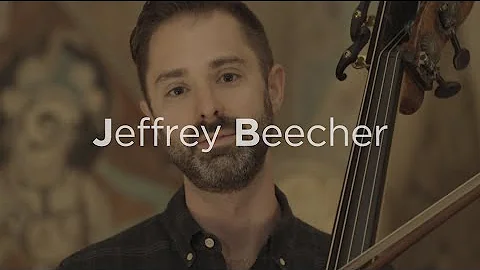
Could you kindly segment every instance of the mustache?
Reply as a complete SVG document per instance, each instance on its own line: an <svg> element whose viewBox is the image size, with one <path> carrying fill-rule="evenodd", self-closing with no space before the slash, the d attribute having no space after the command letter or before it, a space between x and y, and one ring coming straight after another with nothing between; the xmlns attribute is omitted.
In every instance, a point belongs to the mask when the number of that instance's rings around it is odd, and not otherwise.
<svg viewBox="0 0 480 270"><path fill-rule="evenodd" d="M200 133L199 135L201 136L203 132L203 128L207 133L211 134L210 133L214 134L219 126L220 126L220 130L227 129L235 130L236 120L236 118L234 117L220 116L222 117L217 117L215 121L213 122L209 122L201 121L193 125ZM188 137L184 139L188 142L191 143L196 142L197 138L192 137ZM191 129L185 130L185 134L190 135L195 135L195 130Z"/></svg>

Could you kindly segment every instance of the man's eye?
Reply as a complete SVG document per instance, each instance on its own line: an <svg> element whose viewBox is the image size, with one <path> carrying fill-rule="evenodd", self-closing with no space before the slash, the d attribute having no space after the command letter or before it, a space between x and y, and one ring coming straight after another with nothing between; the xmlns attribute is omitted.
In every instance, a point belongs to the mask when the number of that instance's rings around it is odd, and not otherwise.
<svg viewBox="0 0 480 270"><path fill-rule="evenodd" d="M176 87L172 89L166 94L169 96L177 96L183 94L185 92L185 88L183 87Z"/></svg>
<svg viewBox="0 0 480 270"><path fill-rule="evenodd" d="M240 76L236 74L232 73L227 73L223 74L220 78L220 82L224 82L229 83L234 81L238 79Z"/></svg>

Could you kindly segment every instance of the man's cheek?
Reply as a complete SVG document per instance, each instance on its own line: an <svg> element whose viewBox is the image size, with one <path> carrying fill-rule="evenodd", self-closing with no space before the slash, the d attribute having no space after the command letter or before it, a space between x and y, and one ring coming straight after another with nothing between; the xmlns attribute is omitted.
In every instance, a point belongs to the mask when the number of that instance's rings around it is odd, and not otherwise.
<svg viewBox="0 0 480 270"><path fill-rule="evenodd" d="M179 137L180 129L178 125L166 125L163 131L162 130L163 136L163 142L166 146L170 146L173 144L172 143L176 145L179 141Z"/></svg>
<svg viewBox="0 0 480 270"><path fill-rule="evenodd" d="M164 137L165 142L167 146L171 146L172 144L176 145L180 144L184 146L191 147L195 146L200 136L201 131L197 127L193 125L186 124L184 125L167 125L163 131Z"/></svg>

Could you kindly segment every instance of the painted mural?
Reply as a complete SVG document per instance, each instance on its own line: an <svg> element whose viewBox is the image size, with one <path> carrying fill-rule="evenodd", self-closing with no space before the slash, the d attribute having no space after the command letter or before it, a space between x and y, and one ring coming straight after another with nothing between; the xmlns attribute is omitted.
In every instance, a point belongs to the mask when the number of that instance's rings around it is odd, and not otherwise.
<svg viewBox="0 0 480 270"><path fill-rule="evenodd" d="M3 134L4 158L0 175L0 197L4 201L0 216L0 226L6 236L0 238L0 260L12 253L26 261L30 261L42 265L52 265L65 253L88 243L99 234L104 233L110 227L109 206L90 172L92 163L98 150L92 147L89 143L101 129L101 122L95 120L104 118L106 106L109 98L106 85L100 80L103 76L96 66L94 61L87 58L78 50L74 38L65 33L54 33L46 45L46 50L39 54L19 56L2 72L1 108L5 116Z"/></svg>
<svg viewBox="0 0 480 270"><path fill-rule="evenodd" d="M96 138L102 138L105 117L113 118L115 125L132 124L141 117L135 104L123 94L123 90L79 31L69 25L52 3L21 9L26 5L15 3L10 11L12 20L18 19L37 8L46 10L47 14L39 16L45 20L49 13L57 14L57 21L40 22L38 29L42 29L40 33L30 32L35 38L27 46L16 47L15 42L26 44L26 40L16 31L3 32L10 37L0 44L0 79L0 269L52 269L65 257L87 245L102 240L139 221L162 210L177 186L170 168L155 149L136 147L129 149L114 147L98 148L91 143ZM141 173L147 165L154 169L145 169L145 174ZM9 22L8 26L17 26Z"/></svg>

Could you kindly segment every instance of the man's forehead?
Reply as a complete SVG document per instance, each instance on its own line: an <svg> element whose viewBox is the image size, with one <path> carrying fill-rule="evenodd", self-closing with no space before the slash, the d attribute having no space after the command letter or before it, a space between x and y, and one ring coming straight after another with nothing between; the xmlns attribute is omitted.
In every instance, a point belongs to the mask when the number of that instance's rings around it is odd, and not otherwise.
<svg viewBox="0 0 480 270"><path fill-rule="evenodd" d="M161 26L156 30L152 37L150 44L149 60L152 68L186 68L190 65L200 65L204 68L212 65L212 61L217 61L219 59L236 57L245 61L254 55L249 48L239 25L234 18L227 14L219 13L204 17L184 16L176 18Z"/></svg>
<svg viewBox="0 0 480 270"><path fill-rule="evenodd" d="M190 12L186 12L177 14L162 23L157 29L161 31L177 31L181 28L190 29L200 26L206 26L207 28L226 27L239 27L240 25L237 19L233 15L224 11L216 10L215 11L195 12L197 13Z"/></svg>

